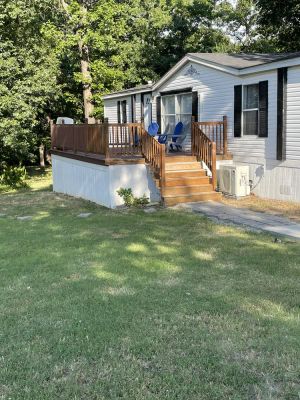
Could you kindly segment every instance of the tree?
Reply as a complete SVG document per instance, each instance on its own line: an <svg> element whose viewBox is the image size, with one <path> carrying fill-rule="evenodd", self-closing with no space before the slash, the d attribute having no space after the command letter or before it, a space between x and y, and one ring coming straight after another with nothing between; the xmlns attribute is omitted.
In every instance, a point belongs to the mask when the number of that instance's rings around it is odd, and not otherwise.
<svg viewBox="0 0 300 400"><path fill-rule="evenodd" d="M228 38L225 34L216 24L216 1L212 0L171 0L169 6L169 11L171 20L160 40L157 46L160 54L160 61L155 67L155 69L165 72L179 60L188 52L202 52L225 51L233 48Z"/></svg>
<svg viewBox="0 0 300 400"><path fill-rule="evenodd" d="M217 24L222 31L226 32L226 35L231 38L232 48L233 52L242 52L251 53L255 52L262 53L266 53L276 51L276 47L273 40L263 31L259 25L259 11L255 0L238 0L234 2L226 0L218 2L216 9Z"/></svg>
<svg viewBox="0 0 300 400"><path fill-rule="evenodd" d="M0 0L0 35L1 39L0 64L0 160L11 163L35 161L39 151L49 140L48 121L57 116L68 116L80 121L86 118L91 122L96 118L103 118L102 96L114 90L118 90L159 78L188 52L239 51L257 51L270 49L276 40L278 44L290 26L281 27L281 39L277 37L271 24L279 23L265 0L256 0L263 17L259 18L252 0L238 0L235 7L227 0L38 0ZM289 4L294 6L293 11L297 14L296 2L288 0ZM271 40L267 42L262 32ZM290 11L282 6L284 12Z"/></svg>
<svg viewBox="0 0 300 400"><path fill-rule="evenodd" d="M261 33L273 44L277 51L288 52L295 52L300 50L300 4L299 0L275 0L271 1L267 0L255 0L258 10L259 16L258 21Z"/></svg>
<svg viewBox="0 0 300 400"><path fill-rule="evenodd" d="M144 2L140 0L121 1L111 0L86 2L71 0L65 0L62 5L67 17L65 23L58 28L63 34L61 38L62 47L80 61L81 66L80 70L74 69L73 74L77 82L82 84L85 102L85 115L103 117L102 95L108 92L135 85L157 76L153 70L150 60L153 53L144 49L150 50L148 43L153 43L165 28L169 19L165 0L148 0ZM82 48L84 52L84 61L82 57Z"/></svg>
<svg viewBox="0 0 300 400"><path fill-rule="evenodd" d="M0 34L1 40L0 63L0 162L16 163L34 160L37 153L37 147L44 142L44 130L45 122L52 103L58 96L58 91L56 79L59 69L59 62L57 56L52 50L52 44L44 37L42 28L47 18L57 18L53 13L53 0L42 0L38 2L11 0L0 0Z"/></svg>
<svg viewBox="0 0 300 400"><path fill-rule="evenodd" d="M77 0L64 0L64 9L68 13L66 33L62 39L65 45L75 54L78 50L77 43L81 41L88 55L88 65L85 70L88 74L82 70L74 73L76 80L84 85L85 96L94 106L93 115L101 118L103 114L102 96L110 91L118 90L142 83L148 80L155 80L162 75L188 51L209 51L224 50L232 47L229 40L219 28L213 27L215 0L198 0L194 1L186 0L138 0L120 1L112 0L84 2ZM83 79L84 75L88 78Z"/></svg>
<svg viewBox="0 0 300 400"><path fill-rule="evenodd" d="M227 0L226 0L219 3L217 7L219 19L219 24L233 40L236 45L241 49L249 48L255 40L257 36L257 11L253 0L238 0L235 4Z"/></svg>
<svg viewBox="0 0 300 400"><path fill-rule="evenodd" d="M94 0L78 0L80 1L72 0L58 0L65 13L66 25L67 29L63 39L68 44L72 46L70 47L78 46L81 70L81 76L78 80L82 82L83 93L84 115L86 120L90 123L94 123L94 106L92 100L92 82L90 70L90 54L87 38L89 27L89 10L92 9L96 1Z"/></svg>

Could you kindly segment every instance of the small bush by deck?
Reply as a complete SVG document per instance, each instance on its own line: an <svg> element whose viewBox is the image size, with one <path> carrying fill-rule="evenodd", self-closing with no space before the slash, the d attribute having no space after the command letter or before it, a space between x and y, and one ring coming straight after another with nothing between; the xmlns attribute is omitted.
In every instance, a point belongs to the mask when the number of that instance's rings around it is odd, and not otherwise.
<svg viewBox="0 0 300 400"><path fill-rule="evenodd" d="M299 397L300 349L299 297L300 289L300 245L292 242L274 243L272 237L225 226L219 226L193 214L162 209L150 215L141 210L127 211L110 211L86 202L51 193L48 176L30 181L31 189L0 194L0 316L0 399L7 399L198 399L295 399ZM79 213L93 213L87 218L78 218ZM18 220L18 216L30 216L32 219Z"/></svg>

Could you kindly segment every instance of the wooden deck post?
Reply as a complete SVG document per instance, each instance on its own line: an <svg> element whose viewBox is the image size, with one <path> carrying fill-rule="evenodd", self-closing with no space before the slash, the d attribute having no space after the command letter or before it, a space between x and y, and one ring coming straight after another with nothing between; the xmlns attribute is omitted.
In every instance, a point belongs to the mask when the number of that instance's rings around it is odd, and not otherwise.
<svg viewBox="0 0 300 400"><path fill-rule="evenodd" d="M216 144L215 142L211 142L212 149L212 153L211 158L212 156L211 162L211 166L212 180L213 190L216 190L217 184L217 180L216 163Z"/></svg>
<svg viewBox="0 0 300 400"><path fill-rule="evenodd" d="M192 116L191 119L191 152L192 156L195 156L195 132L194 134L195 126L195 116Z"/></svg>
<svg viewBox="0 0 300 400"><path fill-rule="evenodd" d="M227 153L227 135L228 123L227 116L223 116L223 153L226 157Z"/></svg>
<svg viewBox="0 0 300 400"><path fill-rule="evenodd" d="M106 118L104 119L103 128L104 141L105 155L105 161L109 160L110 156L109 149L109 129L108 118Z"/></svg>
<svg viewBox="0 0 300 400"><path fill-rule="evenodd" d="M164 194L165 182L165 151L166 153L165 145L161 144L161 169L160 173L161 187L161 193Z"/></svg>

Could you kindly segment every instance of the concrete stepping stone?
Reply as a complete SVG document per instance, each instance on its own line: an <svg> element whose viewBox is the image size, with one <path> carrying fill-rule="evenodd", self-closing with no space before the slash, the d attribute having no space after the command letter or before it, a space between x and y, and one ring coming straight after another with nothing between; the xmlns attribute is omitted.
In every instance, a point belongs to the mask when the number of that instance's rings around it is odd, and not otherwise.
<svg viewBox="0 0 300 400"><path fill-rule="evenodd" d="M87 218L93 214L91 213L81 213L76 217L83 218Z"/></svg>
<svg viewBox="0 0 300 400"><path fill-rule="evenodd" d="M23 221L30 220L34 217L30 216L20 216L16 218L21 221Z"/></svg>
<svg viewBox="0 0 300 400"><path fill-rule="evenodd" d="M147 207L149 208L145 208L144 211L146 213L153 213L157 212L157 209L153 207Z"/></svg>

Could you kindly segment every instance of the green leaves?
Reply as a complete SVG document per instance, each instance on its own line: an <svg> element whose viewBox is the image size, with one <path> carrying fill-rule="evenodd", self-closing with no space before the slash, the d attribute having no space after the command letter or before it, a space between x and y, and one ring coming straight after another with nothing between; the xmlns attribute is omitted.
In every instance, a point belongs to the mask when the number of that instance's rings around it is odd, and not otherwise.
<svg viewBox="0 0 300 400"><path fill-rule="evenodd" d="M59 69L59 61L56 54L52 52L51 42L42 32L46 14L51 17L53 8L54 2L49 0L44 0L37 2L11 0L13 1L1 1L0 22L1 50L0 57L0 80L1 84L0 99L0 161L6 161L12 163L34 161L34 155L38 140L39 127L46 116L47 110L51 107L51 103L57 99L57 77Z"/></svg>
<svg viewBox="0 0 300 400"><path fill-rule="evenodd" d="M298 0L287 0L283 1L279 0L275 0L271 2L267 0L255 0L255 2L259 12L259 17L258 21L260 26L260 31L269 42L273 43L275 48L277 51L288 52L294 52L299 51L300 31L300 4Z"/></svg>
<svg viewBox="0 0 300 400"><path fill-rule="evenodd" d="M112 0L0 0L0 160L11 162L33 162L37 154L37 146L49 136L47 121L60 115L69 116L79 121L85 117L84 108L94 108L94 116L103 118L102 96L109 92L126 88L151 80L156 80L188 52L239 51L266 51L274 49L274 43L280 48L284 48L284 39L288 49L294 49L299 41L298 29L299 9L297 0L289 0L284 4L276 0L277 6L271 7L267 0L238 0L235 7L229 0L130 0L126 1ZM284 18L294 24L282 24L273 10L280 10ZM277 41L274 26L280 31ZM255 7L256 2L259 6L260 18Z"/></svg>

